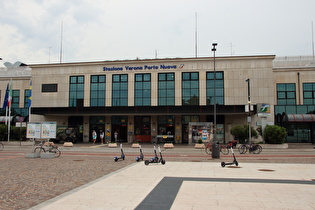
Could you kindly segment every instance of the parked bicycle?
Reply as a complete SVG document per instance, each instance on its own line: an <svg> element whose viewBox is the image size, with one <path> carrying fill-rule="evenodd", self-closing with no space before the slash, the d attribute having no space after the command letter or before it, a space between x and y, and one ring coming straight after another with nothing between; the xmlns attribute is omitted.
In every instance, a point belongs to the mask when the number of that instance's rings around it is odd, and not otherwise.
<svg viewBox="0 0 315 210"><path fill-rule="evenodd" d="M61 155L61 151L57 148L59 147L52 144L51 143L53 142L48 142L48 145L43 144L43 142L41 142L38 147L37 146L34 150L35 153L44 153L48 152L56 154L55 155L55 157L59 157Z"/></svg>
<svg viewBox="0 0 315 210"><path fill-rule="evenodd" d="M234 146L234 143L233 142L229 142L226 144L219 144L220 148L220 152L225 155L228 155L229 153L230 148ZM204 148L203 151L203 153L205 153L209 155L213 154L212 153L212 144L214 143L207 143Z"/></svg>
<svg viewBox="0 0 315 210"><path fill-rule="evenodd" d="M241 144L238 148L238 150L240 154L244 154L248 151L250 153L254 154L258 154L262 152L262 148L259 144L255 144L251 143L252 144Z"/></svg>
<svg viewBox="0 0 315 210"><path fill-rule="evenodd" d="M0 150L1 152L4 148L4 144L0 142Z"/></svg>

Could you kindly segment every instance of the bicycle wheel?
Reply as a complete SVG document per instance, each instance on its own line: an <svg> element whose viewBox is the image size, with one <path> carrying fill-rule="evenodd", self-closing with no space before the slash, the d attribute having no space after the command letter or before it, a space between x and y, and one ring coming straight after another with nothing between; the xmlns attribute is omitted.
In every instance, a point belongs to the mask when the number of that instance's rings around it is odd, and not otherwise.
<svg viewBox="0 0 315 210"><path fill-rule="evenodd" d="M2 144L0 141L0 150L1 152L4 148L3 142Z"/></svg>
<svg viewBox="0 0 315 210"><path fill-rule="evenodd" d="M37 147L34 149L34 153L40 153L38 154L43 153L46 151L41 147Z"/></svg>
<svg viewBox="0 0 315 210"><path fill-rule="evenodd" d="M240 145L238 148L239 153L241 154L245 154L247 152L247 148L246 145Z"/></svg>
<svg viewBox="0 0 315 210"><path fill-rule="evenodd" d="M205 148L205 150L206 154L211 155L212 153L212 146L209 146Z"/></svg>
<svg viewBox="0 0 315 210"><path fill-rule="evenodd" d="M61 155L61 151L57 148L52 148L50 152L55 153L55 157L59 157Z"/></svg>
<svg viewBox="0 0 315 210"><path fill-rule="evenodd" d="M259 145L253 145L252 148L252 153L254 154L258 154L262 151L262 147Z"/></svg>
<svg viewBox="0 0 315 210"><path fill-rule="evenodd" d="M227 155L229 154L229 147L224 145L225 146L221 146L220 149L220 151L222 154Z"/></svg>

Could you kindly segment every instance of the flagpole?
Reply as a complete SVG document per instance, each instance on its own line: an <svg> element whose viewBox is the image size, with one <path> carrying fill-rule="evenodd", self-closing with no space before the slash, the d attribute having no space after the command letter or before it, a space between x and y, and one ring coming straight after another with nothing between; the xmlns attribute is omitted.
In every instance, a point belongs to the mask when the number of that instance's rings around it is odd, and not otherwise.
<svg viewBox="0 0 315 210"><path fill-rule="evenodd" d="M11 112L12 96L12 80L11 78L9 88L8 103L9 116L8 123L8 141L9 143L10 135L11 119Z"/></svg>

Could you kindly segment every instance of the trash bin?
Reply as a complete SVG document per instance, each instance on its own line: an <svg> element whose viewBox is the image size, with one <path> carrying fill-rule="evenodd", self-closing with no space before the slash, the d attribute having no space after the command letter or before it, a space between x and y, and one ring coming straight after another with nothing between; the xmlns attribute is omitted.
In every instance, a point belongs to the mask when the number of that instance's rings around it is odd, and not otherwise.
<svg viewBox="0 0 315 210"><path fill-rule="evenodd" d="M216 142L212 144L212 158L220 158L220 147L219 142Z"/></svg>

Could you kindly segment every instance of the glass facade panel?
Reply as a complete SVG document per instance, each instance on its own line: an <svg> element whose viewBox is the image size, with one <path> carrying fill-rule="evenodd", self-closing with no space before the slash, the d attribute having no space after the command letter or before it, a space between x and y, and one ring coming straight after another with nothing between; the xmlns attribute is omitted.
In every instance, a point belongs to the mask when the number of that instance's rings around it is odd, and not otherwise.
<svg viewBox="0 0 315 210"><path fill-rule="evenodd" d="M303 86L303 100L304 98L303 103L306 105L313 105L315 101L315 83L304 83Z"/></svg>
<svg viewBox="0 0 315 210"><path fill-rule="evenodd" d="M91 76L90 93L90 106L105 106L105 100L106 88L105 90L106 84L106 76L104 75L93 75Z"/></svg>
<svg viewBox="0 0 315 210"><path fill-rule="evenodd" d="M128 75L123 74L121 75L113 75L112 80L112 106L128 106Z"/></svg>
<svg viewBox="0 0 315 210"><path fill-rule="evenodd" d="M151 104L151 74L135 74L135 106L150 106Z"/></svg>
<svg viewBox="0 0 315 210"><path fill-rule="evenodd" d="M174 73L159 73L158 76L159 81L158 82L158 105L161 106L171 106L175 105L175 77Z"/></svg>
<svg viewBox="0 0 315 210"><path fill-rule="evenodd" d="M214 72L207 72L207 74L206 79L207 77L206 85L207 93L206 91L207 99L207 105L214 105L214 101L216 102L216 104L224 105L224 73L219 71L220 72L215 72L215 74L214 76ZM216 92L216 96L215 101L214 98L214 89L216 89L215 94ZM216 82L215 80L216 88L214 85L214 78L216 78Z"/></svg>
<svg viewBox="0 0 315 210"><path fill-rule="evenodd" d="M182 73L182 105L199 105L199 73L193 72L195 73L188 72L184 72L186 73Z"/></svg>
<svg viewBox="0 0 315 210"><path fill-rule="evenodd" d="M14 108L19 108L20 96L20 90L12 90L12 98L11 107Z"/></svg>
<svg viewBox="0 0 315 210"><path fill-rule="evenodd" d="M278 84L276 85L277 89L277 104L280 105L295 105L296 103L296 96L295 83L285 83L281 84Z"/></svg>
<svg viewBox="0 0 315 210"><path fill-rule="evenodd" d="M69 107L75 107L78 105L77 102L79 100L83 100L84 98L84 76L70 76L70 84L69 91L70 89L69 96Z"/></svg>

